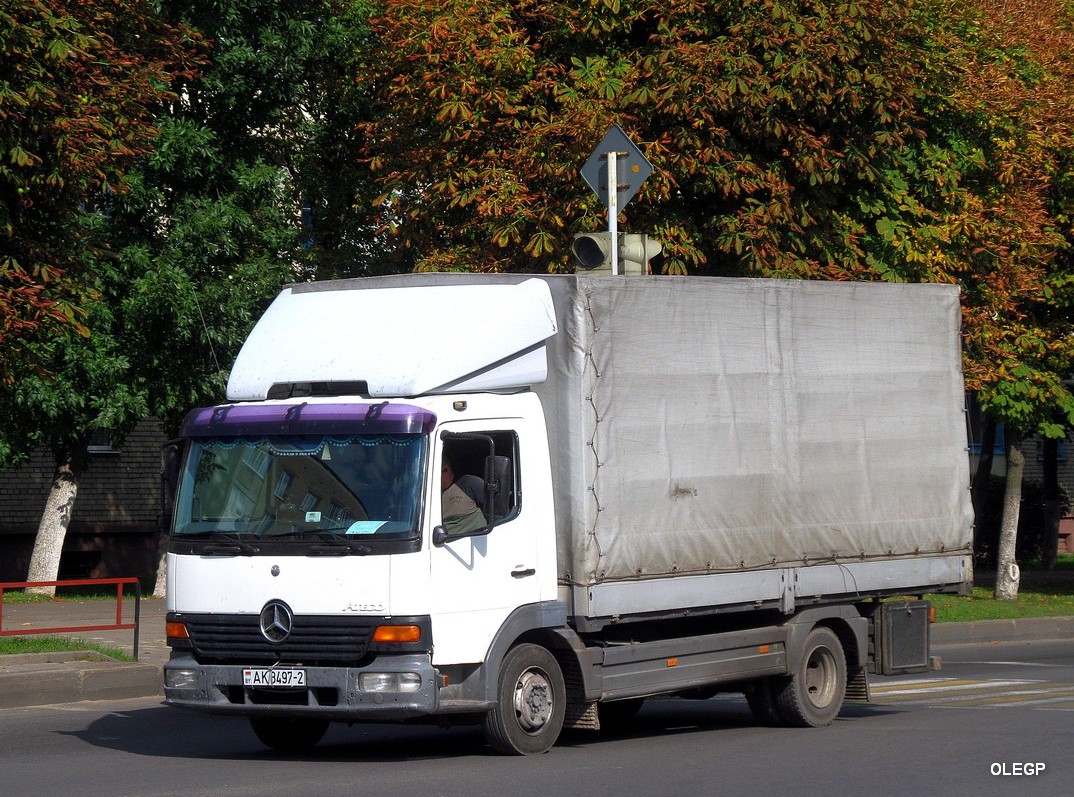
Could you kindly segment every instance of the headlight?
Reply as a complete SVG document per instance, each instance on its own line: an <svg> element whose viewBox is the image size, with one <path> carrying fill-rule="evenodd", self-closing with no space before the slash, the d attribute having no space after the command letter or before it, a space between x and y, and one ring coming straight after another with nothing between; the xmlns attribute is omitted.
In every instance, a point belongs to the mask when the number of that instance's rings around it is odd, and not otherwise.
<svg viewBox="0 0 1074 797"><path fill-rule="evenodd" d="M200 688L200 680L198 671L190 669L165 669L164 675L165 679L165 686L169 688L180 689L195 689Z"/></svg>
<svg viewBox="0 0 1074 797"><path fill-rule="evenodd" d="M421 676L417 673L362 673L359 677L358 683L360 691L370 693L403 692L418 692L421 687Z"/></svg>

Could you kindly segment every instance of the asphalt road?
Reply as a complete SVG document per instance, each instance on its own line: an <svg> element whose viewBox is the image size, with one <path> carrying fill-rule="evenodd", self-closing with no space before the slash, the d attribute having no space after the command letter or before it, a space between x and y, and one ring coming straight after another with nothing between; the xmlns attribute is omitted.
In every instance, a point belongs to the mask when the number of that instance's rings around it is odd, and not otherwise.
<svg viewBox="0 0 1074 797"><path fill-rule="evenodd" d="M5 793L27 797L73 794L122 795L385 795L543 795L675 795L882 795L886 797L934 795L1067 795L1074 781L1074 641L959 646L941 649L945 668L925 676L874 680L875 704L849 707L831 727L819 729L776 729L756 727L742 698L723 695L708 701L656 700L647 703L628 733L570 735L545 756L506 759L489 753L477 729L416 726L335 726L311 754L282 758L261 748L244 720L201 715L161 706L158 698L11 709L0 712L0 763Z"/></svg>

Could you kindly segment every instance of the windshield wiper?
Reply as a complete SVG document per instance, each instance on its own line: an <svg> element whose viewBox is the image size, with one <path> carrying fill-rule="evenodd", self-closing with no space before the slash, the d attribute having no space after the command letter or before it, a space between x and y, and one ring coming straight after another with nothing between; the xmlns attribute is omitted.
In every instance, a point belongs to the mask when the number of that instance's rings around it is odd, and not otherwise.
<svg viewBox="0 0 1074 797"><path fill-rule="evenodd" d="M310 555L344 555L348 553L352 553L360 555L368 555L372 553L372 547L368 545L355 541L337 537L333 542L324 542L312 544L307 550Z"/></svg>
<svg viewBox="0 0 1074 797"><path fill-rule="evenodd" d="M256 546L242 540L237 535L231 534L215 534L214 537L226 540L226 542L208 542L201 550L202 554L215 555L225 555L256 554L261 550Z"/></svg>

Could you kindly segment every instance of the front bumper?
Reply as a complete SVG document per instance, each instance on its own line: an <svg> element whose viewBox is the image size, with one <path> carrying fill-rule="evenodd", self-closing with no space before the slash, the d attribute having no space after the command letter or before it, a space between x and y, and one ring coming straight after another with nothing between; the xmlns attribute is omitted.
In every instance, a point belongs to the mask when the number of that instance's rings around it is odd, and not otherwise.
<svg viewBox="0 0 1074 797"><path fill-rule="evenodd" d="M201 665L191 655L177 654L164 665L166 704L216 713L237 715L314 716L335 720L378 722L411 719L437 713L438 675L427 653L377 657L376 664L366 668L281 666L305 671L306 685L300 688L284 687L253 687L244 685L243 676L244 667L240 665ZM420 679L417 691L363 691L360 687L360 675L371 673L416 673Z"/></svg>

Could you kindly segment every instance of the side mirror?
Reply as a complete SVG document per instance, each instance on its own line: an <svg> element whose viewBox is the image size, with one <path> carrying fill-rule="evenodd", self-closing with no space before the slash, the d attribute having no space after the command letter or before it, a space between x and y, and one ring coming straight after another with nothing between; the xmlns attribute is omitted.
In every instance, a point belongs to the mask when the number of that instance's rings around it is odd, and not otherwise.
<svg viewBox="0 0 1074 797"><path fill-rule="evenodd" d="M433 529L432 538L433 545L439 547L444 545L448 540L449 536L444 526L438 525Z"/></svg>
<svg viewBox="0 0 1074 797"><path fill-rule="evenodd" d="M511 507L513 482L511 458L504 456L493 455L486 458L485 462L486 506L489 510L489 525L493 524L507 515Z"/></svg>

